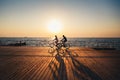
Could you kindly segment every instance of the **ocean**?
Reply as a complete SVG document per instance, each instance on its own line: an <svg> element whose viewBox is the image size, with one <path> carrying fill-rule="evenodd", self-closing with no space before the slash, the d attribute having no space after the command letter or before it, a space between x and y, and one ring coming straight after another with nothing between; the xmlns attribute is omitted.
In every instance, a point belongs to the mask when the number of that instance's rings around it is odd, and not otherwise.
<svg viewBox="0 0 120 80"><path fill-rule="evenodd" d="M71 47L83 47L98 48L117 48L115 49L120 50L120 38L68 38L68 43L69 43ZM53 40L50 38L43 38L33 37L35 38L31 37L23 37L17 38L19 37L12 37L14 38L10 37L1 37L0 40L0 46L9 46L11 44L15 44L20 42L21 40L22 44L24 42L27 44L24 46L33 46L38 47L36 46L40 47L38 46L43 47L49 46L49 41Z"/></svg>

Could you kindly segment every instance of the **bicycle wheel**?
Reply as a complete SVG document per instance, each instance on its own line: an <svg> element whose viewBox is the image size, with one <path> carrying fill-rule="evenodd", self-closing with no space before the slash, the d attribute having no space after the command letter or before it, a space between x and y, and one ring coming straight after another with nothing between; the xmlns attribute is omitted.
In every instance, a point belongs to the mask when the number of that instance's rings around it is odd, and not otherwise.
<svg viewBox="0 0 120 80"><path fill-rule="evenodd" d="M66 49L69 49L70 48L70 44L68 43L66 43L65 46Z"/></svg>
<svg viewBox="0 0 120 80"><path fill-rule="evenodd" d="M58 53L63 55L64 54L64 50L63 49L59 49L58 52Z"/></svg>
<svg viewBox="0 0 120 80"><path fill-rule="evenodd" d="M48 49L48 51L51 55L52 54L55 52L55 49L51 47Z"/></svg>

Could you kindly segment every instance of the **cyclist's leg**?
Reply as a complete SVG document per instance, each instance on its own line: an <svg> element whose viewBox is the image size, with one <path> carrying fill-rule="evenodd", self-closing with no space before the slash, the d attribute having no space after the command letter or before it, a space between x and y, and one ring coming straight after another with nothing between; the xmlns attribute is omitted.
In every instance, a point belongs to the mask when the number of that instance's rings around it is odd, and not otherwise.
<svg viewBox="0 0 120 80"><path fill-rule="evenodd" d="M70 44L68 43L66 43L66 48L69 49L70 48Z"/></svg>
<svg viewBox="0 0 120 80"><path fill-rule="evenodd" d="M65 42L62 42L62 46L65 47Z"/></svg>

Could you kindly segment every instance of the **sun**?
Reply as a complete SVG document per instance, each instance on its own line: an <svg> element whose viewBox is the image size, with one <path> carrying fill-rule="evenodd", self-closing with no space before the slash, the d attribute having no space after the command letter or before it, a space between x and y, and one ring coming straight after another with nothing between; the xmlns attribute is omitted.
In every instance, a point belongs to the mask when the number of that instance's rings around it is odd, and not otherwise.
<svg viewBox="0 0 120 80"><path fill-rule="evenodd" d="M62 25L60 21L56 20L51 20L48 25L48 30L53 33L59 33L61 31Z"/></svg>

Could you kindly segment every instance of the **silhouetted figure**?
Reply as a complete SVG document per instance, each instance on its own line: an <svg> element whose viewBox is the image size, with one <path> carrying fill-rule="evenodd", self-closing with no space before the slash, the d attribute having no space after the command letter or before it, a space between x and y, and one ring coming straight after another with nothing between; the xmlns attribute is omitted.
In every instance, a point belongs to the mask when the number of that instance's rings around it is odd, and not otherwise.
<svg viewBox="0 0 120 80"><path fill-rule="evenodd" d="M20 47L22 44L21 40L19 43Z"/></svg>
<svg viewBox="0 0 120 80"><path fill-rule="evenodd" d="M67 40L66 36L63 35L63 36L62 40L61 40L64 47L65 47L65 42L66 44Z"/></svg>

